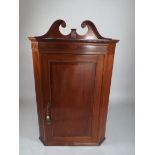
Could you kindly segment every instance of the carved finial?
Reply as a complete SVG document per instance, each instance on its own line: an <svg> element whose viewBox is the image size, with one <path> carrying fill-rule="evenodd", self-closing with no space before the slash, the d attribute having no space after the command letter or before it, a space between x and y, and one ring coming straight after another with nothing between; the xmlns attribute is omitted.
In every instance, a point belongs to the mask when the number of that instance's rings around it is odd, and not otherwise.
<svg viewBox="0 0 155 155"><path fill-rule="evenodd" d="M70 37L73 39L76 39L77 38L77 34L76 29L71 29Z"/></svg>

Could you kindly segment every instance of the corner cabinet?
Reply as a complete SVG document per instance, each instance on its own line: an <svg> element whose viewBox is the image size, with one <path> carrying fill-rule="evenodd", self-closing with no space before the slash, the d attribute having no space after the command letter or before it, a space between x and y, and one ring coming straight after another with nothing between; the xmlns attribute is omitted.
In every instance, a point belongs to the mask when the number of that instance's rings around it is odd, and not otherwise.
<svg viewBox="0 0 155 155"><path fill-rule="evenodd" d="M36 96L40 135L40 139L44 145L50 146L55 145L99 145L104 140L105 136L106 119L107 115L109 95L113 64L115 45L119 41L102 37L98 32L94 24L90 21L86 20L81 25L82 28L87 27L89 31L84 35L80 35L76 33L76 29L71 29L70 34L66 35L61 34L59 30L59 26L66 27L66 23L62 20L58 20L54 22L49 30L45 35L37 37L30 37L32 48L34 72Z"/></svg>

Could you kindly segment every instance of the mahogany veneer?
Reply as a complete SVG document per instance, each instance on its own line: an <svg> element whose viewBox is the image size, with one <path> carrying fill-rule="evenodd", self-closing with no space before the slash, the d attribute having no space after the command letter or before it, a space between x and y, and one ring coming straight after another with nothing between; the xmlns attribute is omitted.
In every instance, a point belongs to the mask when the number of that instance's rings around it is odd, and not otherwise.
<svg viewBox="0 0 155 155"><path fill-rule="evenodd" d="M37 37L30 37L32 48L34 72L36 96L40 134L40 138L44 145L52 146L53 145L99 145L104 140L105 136L106 121L109 97L113 63L115 48L115 46L118 40L109 39L101 36L92 22L87 20L81 24L82 28L87 26L88 32L84 35L80 35L76 33L76 29L71 29L71 33L67 35L60 34L59 26L66 27L66 23L62 20L56 20L45 35Z"/></svg>

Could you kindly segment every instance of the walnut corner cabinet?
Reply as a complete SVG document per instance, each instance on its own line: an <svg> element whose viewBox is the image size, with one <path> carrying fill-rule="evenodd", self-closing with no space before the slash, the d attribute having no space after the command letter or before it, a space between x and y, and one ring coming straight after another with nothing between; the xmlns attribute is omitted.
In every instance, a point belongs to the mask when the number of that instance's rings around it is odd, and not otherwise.
<svg viewBox="0 0 155 155"><path fill-rule="evenodd" d="M76 31L76 29L71 29L71 31L68 35L64 35L59 31L59 27L66 27L66 23L62 20L56 20L45 35L37 37L30 37L32 50L34 73L36 97L39 124L40 138L44 145L50 146L59 145L100 145L105 138L106 120L107 116L109 97L112 72L115 49L116 44L118 40L111 39L102 37L98 32L95 26L92 22L87 20L82 23L81 26L83 28L87 27L87 33L84 35L79 35Z"/></svg>

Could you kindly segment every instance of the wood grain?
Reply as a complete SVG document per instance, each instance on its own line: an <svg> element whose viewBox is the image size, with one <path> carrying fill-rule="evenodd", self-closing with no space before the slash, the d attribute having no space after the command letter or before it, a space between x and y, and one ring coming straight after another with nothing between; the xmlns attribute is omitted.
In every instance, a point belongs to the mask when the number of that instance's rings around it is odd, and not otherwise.
<svg viewBox="0 0 155 155"><path fill-rule="evenodd" d="M52 146L53 145L99 145L105 138L106 121L108 109L110 88L114 56L115 46L118 41L111 39L102 37L98 32L95 26L92 22L87 20L82 23L81 26L83 28L87 26L88 32L84 35L77 34L76 29L72 29L69 35L63 35L59 30L59 26L65 27L66 24L63 20L59 20L54 23L45 35L37 37L28 37L31 41L33 57L34 74L35 82L36 97L40 135L40 139L44 145Z"/></svg>

